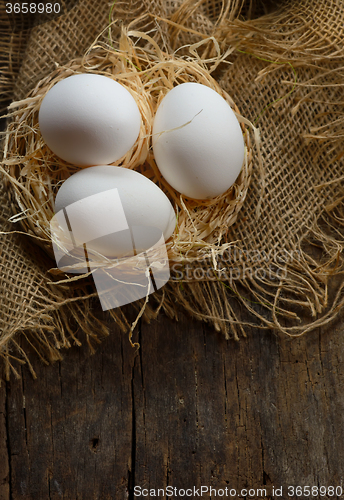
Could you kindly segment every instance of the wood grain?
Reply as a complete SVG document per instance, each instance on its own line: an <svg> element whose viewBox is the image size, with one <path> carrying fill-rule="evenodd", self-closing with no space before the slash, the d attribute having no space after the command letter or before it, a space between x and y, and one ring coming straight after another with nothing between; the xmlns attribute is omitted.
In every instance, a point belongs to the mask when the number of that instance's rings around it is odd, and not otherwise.
<svg viewBox="0 0 344 500"><path fill-rule="evenodd" d="M4 383L0 388L0 500L9 500L10 496L10 489L9 491L10 483L9 458L8 442L7 437L7 428L6 393L6 389Z"/></svg>
<svg viewBox="0 0 344 500"><path fill-rule="evenodd" d="M178 488L199 488L203 485L237 490L239 495L242 488L265 488L270 499L273 486L304 485L341 485L344 463L343 327L339 325L325 332L319 331L298 339L279 338L270 332L251 330L247 338L238 342L225 340L206 325L183 316L179 322L172 322L162 315L150 325L143 324L136 336L142 346L137 352L132 349L126 336L114 328L111 336L103 342L93 356L86 346L66 351L63 362L46 367L36 361L37 381L33 380L26 367L22 368L22 380L13 380L0 388L0 500L35 499L135 499L134 487L161 489L169 485Z"/></svg>

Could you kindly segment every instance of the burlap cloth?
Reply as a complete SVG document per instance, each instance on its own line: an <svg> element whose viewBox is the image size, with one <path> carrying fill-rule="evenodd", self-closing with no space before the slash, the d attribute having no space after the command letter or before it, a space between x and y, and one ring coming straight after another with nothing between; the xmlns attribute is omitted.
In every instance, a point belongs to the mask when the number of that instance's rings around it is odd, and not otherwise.
<svg viewBox="0 0 344 500"><path fill-rule="evenodd" d="M276 329L289 335L300 335L333 320L341 309L343 225L342 182L343 178L343 44L344 4L334 0L293 0L276 2L231 0L170 1L154 0L109 3L86 0L79 3L57 19L11 34L2 12L3 88L6 96L18 100L24 98L37 82L55 68L84 53L98 34L108 26L110 11L114 32L121 23L137 22L135 27L150 33L166 50L171 51L209 36L215 37L224 52L230 46L234 49L224 64L216 70L216 80L232 97L245 117L259 125L265 174L263 181L256 165L247 199L235 225L229 230L228 241L233 241L233 251L219 262L206 261L199 265L225 269L218 280L186 280L182 286L172 281L156 294L144 314L146 321L154 318L161 309L176 319L180 306L195 317L210 322L227 336L241 337L247 324ZM59 359L61 349L86 338L89 343L108 333L105 320L111 313L97 317L92 312L94 290L52 285L48 269L54 265L27 235L2 234L0 252L1 279L0 348L6 373L15 368L17 360L30 362L20 343L19 334L24 335L44 361ZM8 221L13 212L7 191L1 188L1 230L5 233L21 228ZM233 301L239 301L251 313L252 321L244 323L232 309ZM112 312L113 319L125 330L131 326L125 309ZM18 66L22 56L18 76L14 62ZM141 14L149 14L138 22Z"/></svg>

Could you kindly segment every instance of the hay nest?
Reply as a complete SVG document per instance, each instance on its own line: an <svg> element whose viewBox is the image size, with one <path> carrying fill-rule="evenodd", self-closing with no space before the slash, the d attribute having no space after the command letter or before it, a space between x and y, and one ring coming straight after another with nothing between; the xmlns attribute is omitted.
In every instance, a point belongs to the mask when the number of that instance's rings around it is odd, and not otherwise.
<svg viewBox="0 0 344 500"><path fill-rule="evenodd" d="M33 236L38 244L53 258L50 228L50 221L54 214L54 200L57 192L64 180L83 167L72 165L59 158L45 145L39 129L38 114L41 102L48 91L59 81L74 74L83 73L95 73L111 77L126 87L135 99L142 115L142 124L137 141L126 155L112 164L136 170L146 176L159 186L169 198L177 213L177 224L175 232L167 242L167 249L170 262L194 262L201 256L222 252L232 243L225 240L228 229L235 221L245 199L250 182L252 169L252 150L250 136L246 125L250 123L241 116L237 107L230 96L221 89L210 73L225 58L218 53L207 61L201 61L194 46L190 46L188 55L167 54L145 33L123 29L117 45L110 41L110 45L96 41L82 58L76 59L64 66L57 66L56 70L38 83L26 99L12 103L9 109L12 119L7 131L2 171L5 175L13 213L12 221L20 222L25 232ZM194 82L206 85L222 95L237 115L243 132L245 143L245 158L242 170L235 184L219 197L204 201L189 199L174 190L161 175L155 163L151 145L153 118L161 99L175 86L186 82ZM51 269L52 274L62 275L62 271ZM137 45L137 40L145 40L144 47ZM104 259L104 265L109 265L109 259ZM80 274L75 279L84 277Z"/></svg>

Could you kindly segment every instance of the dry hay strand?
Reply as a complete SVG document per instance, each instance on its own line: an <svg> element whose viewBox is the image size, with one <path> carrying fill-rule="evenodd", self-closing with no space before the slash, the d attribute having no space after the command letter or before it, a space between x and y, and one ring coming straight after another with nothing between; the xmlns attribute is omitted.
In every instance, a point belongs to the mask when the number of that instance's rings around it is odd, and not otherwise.
<svg viewBox="0 0 344 500"><path fill-rule="evenodd" d="M53 253L51 241L50 222L54 214L54 199L59 188L65 179L83 167L72 165L55 156L45 144L39 131L38 114L41 102L48 91L59 81L71 75L81 73L92 73L101 74L114 79L126 87L136 100L142 116L142 123L139 136L133 148L122 158L112 164L136 170L149 178L161 188L169 198L177 213L176 231L166 243L170 262L194 261L208 253L222 253L231 243L223 242L229 227L234 223L246 197L252 173L252 151L250 135L246 126L249 122L240 116L239 110L229 95L221 89L209 72L221 61L220 53L205 62L199 59L194 46L190 46L189 55L181 57L164 53L150 36L141 32L122 28L122 35L115 47L111 40L110 45L97 40L82 58L76 59L64 66L58 66L54 72L39 82L26 99L11 104L9 108L11 120L6 135L3 164L1 170L7 183L13 213L12 222L20 222L24 231L34 237L36 242L53 258ZM174 190L161 175L155 163L151 145L153 117L161 100L171 88L186 82L194 82L206 85L222 95L237 115L245 140L245 158L242 170L235 184L219 197L204 201L189 199ZM136 43L139 39L145 41L145 46L140 48ZM109 267L109 259L104 258L102 266ZM72 280L82 279L85 275L77 275ZM61 283L66 283L69 279L61 279Z"/></svg>

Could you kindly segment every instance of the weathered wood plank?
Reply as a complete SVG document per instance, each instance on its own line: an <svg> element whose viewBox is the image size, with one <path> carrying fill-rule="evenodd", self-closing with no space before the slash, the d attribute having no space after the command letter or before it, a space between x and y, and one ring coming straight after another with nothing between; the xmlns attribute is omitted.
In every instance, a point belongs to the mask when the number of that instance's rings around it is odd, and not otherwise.
<svg viewBox="0 0 344 500"><path fill-rule="evenodd" d="M132 411L131 368L133 352L126 337L116 332L108 343L104 343L102 350L95 356L90 356L88 348L72 348L65 356L63 361L47 368L36 363L38 381L34 381L26 369L22 370L22 383L13 380L7 394L11 411L8 420L9 429L12 473L11 482L12 498L43 499L67 498L74 499L108 499L117 498L126 498L131 455ZM21 405L25 394L25 410Z"/></svg>
<svg viewBox="0 0 344 500"><path fill-rule="evenodd" d="M269 496L273 487L305 485L340 485L344 469L343 434L343 380L342 359L343 343L341 326L322 332L317 332L298 339L278 338L270 332L251 331L248 339L238 342L226 341L204 325L184 320L180 323L167 324L161 320L142 328L140 362L134 366L134 384L136 426L135 461L135 484L147 488L164 488L169 484L179 488L208 485L218 488L266 488Z"/></svg>
<svg viewBox="0 0 344 500"><path fill-rule="evenodd" d="M0 500L9 500L10 498L9 480L10 476L9 465L8 452L7 433L6 418L7 420L6 399L6 388L4 382L0 386Z"/></svg>
<svg viewBox="0 0 344 500"><path fill-rule="evenodd" d="M188 322L185 318L182 324L172 324L169 332L162 335L159 323L152 325L147 335L142 334L142 361L145 384L145 407L142 411L145 415L146 424L139 432L137 438L137 460L138 470L135 476L136 484L149 488L165 487L169 484L177 488L200 488L202 484L220 488L236 488L239 483L261 484L262 460L260 429L255 426L250 413L250 373L247 369L246 342L238 344L232 341L226 341L204 325ZM146 440L146 445L140 444L139 438ZM157 482L157 470L161 470L160 477Z"/></svg>

